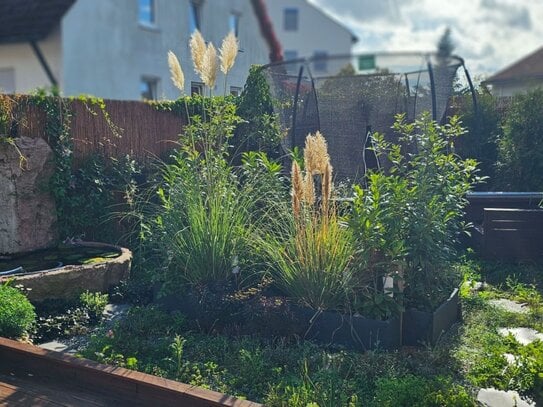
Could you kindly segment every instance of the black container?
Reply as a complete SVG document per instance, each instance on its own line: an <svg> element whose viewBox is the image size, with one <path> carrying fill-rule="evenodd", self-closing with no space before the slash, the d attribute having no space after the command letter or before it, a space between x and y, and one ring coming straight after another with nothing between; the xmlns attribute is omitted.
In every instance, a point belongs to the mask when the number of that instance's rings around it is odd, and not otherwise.
<svg viewBox="0 0 543 407"><path fill-rule="evenodd" d="M354 349L362 351L378 349L388 350L400 348L401 343L401 318L397 317L384 321L371 319L360 316L343 314L331 311L324 311L318 312L308 308L295 307L297 308L294 313L307 329L304 336L305 339L313 340L328 345L340 345L350 349Z"/></svg>
<svg viewBox="0 0 543 407"><path fill-rule="evenodd" d="M455 288L450 297L433 312L428 312L411 309L406 310L403 314L402 333L402 344L409 346L419 346L423 344L435 344L444 333L448 331L453 324L459 320L459 289Z"/></svg>

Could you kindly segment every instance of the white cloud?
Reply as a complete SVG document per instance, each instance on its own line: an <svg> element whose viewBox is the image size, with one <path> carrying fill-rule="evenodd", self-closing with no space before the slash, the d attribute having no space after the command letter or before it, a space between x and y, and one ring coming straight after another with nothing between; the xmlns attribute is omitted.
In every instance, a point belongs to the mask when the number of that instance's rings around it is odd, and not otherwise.
<svg viewBox="0 0 543 407"><path fill-rule="evenodd" d="M453 40L456 45L455 52L465 59L468 69L475 75L488 75L502 69L543 45L543 24L538 23L543 20L543 1L539 0L308 0L337 17L359 37L360 41L355 47L354 51L406 51L418 50L425 51L434 50L441 35L447 26L451 27Z"/></svg>

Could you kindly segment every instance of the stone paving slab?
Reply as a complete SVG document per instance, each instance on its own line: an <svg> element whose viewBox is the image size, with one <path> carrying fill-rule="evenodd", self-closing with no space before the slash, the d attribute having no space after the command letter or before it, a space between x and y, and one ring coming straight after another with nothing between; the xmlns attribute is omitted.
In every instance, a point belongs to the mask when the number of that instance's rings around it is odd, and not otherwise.
<svg viewBox="0 0 543 407"><path fill-rule="evenodd" d="M500 299L495 299L489 300L490 304L498 308L508 312L522 314L528 314L530 310L528 306L524 304L514 301L507 299L502 298Z"/></svg>
<svg viewBox="0 0 543 407"><path fill-rule="evenodd" d="M519 343L523 345L527 345L539 339L539 340L543 341L543 334L535 330L530 328L526 328L522 327L523 328L499 328L498 331L499 334L505 337L511 334Z"/></svg>
<svg viewBox="0 0 543 407"><path fill-rule="evenodd" d="M486 407L534 407L537 405L534 403L528 402L522 399L518 392L514 391L503 391L492 388L486 388L479 391L477 395L477 401Z"/></svg>

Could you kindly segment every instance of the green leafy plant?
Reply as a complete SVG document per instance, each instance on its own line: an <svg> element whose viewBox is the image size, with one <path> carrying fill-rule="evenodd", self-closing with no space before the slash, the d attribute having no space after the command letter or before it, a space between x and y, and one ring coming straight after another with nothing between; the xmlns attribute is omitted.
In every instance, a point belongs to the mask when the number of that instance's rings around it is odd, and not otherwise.
<svg viewBox="0 0 543 407"><path fill-rule="evenodd" d="M430 379L409 375L398 378L384 378L377 380L375 395L375 404L379 406L385 406L389 407L404 406L422 407L429 406L445 406L458 407L477 406L476 402L466 389L461 386L452 383L450 379L439 377Z"/></svg>
<svg viewBox="0 0 543 407"><path fill-rule="evenodd" d="M239 98L238 105L238 114L242 120L238 125L235 131L232 141L235 156L245 151L262 151L275 158L279 156L282 137L278 119L274 111L273 103L268 83L260 67L254 64L250 69L244 89Z"/></svg>
<svg viewBox="0 0 543 407"><path fill-rule="evenodd" d="M88 310L89 315L92 321L100 321L103 317L103 313L108 303L109 298L108 294L104 294L97 292L92 293L88 291L84 291L80 296L80 301L83 307Z"/></svg>
<svg viewBox="0 0 543 407"><path fill-rule="evenodd" d="M36 319L35 311L33 306L21 291L9 285L9 282L0 284L0 336L16 339L28 334Z"/></svg>
<svg viewBox="0 0 543 407"><path fill-rule="evenodd" d="M503 133L499 140L497 170L497 185L505 190L522 191L543 191L543 147L541 143L541 134L543 134L543 120L540 113L543 108L543 89L539 88L527 93L514 96L503 125Z"/></svg>
<svg viewBox="0 0 543 407"><path fill-rule="evenodd" d="M141 172L141 168L135 160L129 156L118 158L108 158L98 154L93 154L84 161L81 166L71 175L68 187L63 193L65 200L62 205L64 217L63 222L68 237L83 235L88 239L94 239L104 241L115 241L122 232L120 222L116 222L116 212L121 213L133 203L138 187L136 178Z"/></svg>
<svg viewBox="0 0 543 407"><path fill-rule="evenodd" d="M468 158L473 158L479 162L480 173L482 176L489 177L488 181L478 186L481 189L491 190L496 187L496 182L500 182L496 177L496 164L498 156L498 140L501 133L501 126L504 115L504 108L500 108L498 99L485 89L481 89L476 93L477 102L477 106L474 106L471 98L471 94L459 98L460 104L460 115L467 132L459 138L456 146L457 152L461 157Z"/></svg>
<svg viewBox="0 0 543 407"><path fill-rule="evenodd" d="M16 112L16 109L18 102L8 95L0 95L0 146L2 143L9 146L15 150L19 156L19 165L21 169L26 169L27 160L17 145L15 135L17 127L19 126L22 120Z"/></svg>
<svg viewBox="0 0 543 407"><path fill-rule="evenodd" d="M464 132L458 118L452 117L449 123L442 125L433 122L427 113L413 123L406 123L404 115L398 115L393 128L397 133L399 144L388 142L381 134L374 135L375 149L380 160L386 164L386 172L369 172L367 179L368 189L356 188L353 214L351 224L357 237L363 244L362 248L371 270L381 270L376 276L386 273L397 278L404 289L404 298L406 305L431 310L447 298L453 287L460 282L460 275L452 265L458 256L458 240L467 227L463 221L463 210L467 203L465 196L478 181L476 161L469 159L462 159L454 154L454 140Z"/></svg>

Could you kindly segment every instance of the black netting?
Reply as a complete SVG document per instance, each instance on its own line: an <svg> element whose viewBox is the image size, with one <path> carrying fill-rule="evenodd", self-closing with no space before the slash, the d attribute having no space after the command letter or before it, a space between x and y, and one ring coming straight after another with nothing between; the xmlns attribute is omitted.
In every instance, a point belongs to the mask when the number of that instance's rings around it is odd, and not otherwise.
<svg viewBox="0 0 543 407"><path fill-rule="evenodd" d="M342 178L354 178L364 173L366 167L377 167L376 159L367 148L371 141L368 135L377 131L389 138L394 138L390 128L397 113L405 113L409 121L428 110L438 122L444 118L458 68L462 65L462 59L455 57L442 58L429 54L374 54L366 55L299 60L264 66L263 71L267 78L283 130L287 136L284 141L285 150L297 146L302 147L307 133L320 130L328 141L329 149L336 176Z"/></svg>

